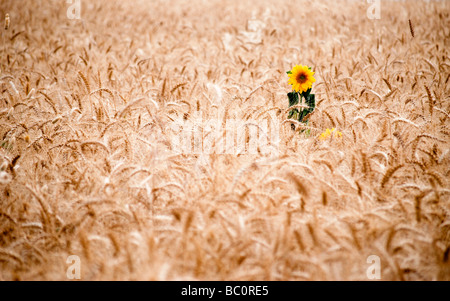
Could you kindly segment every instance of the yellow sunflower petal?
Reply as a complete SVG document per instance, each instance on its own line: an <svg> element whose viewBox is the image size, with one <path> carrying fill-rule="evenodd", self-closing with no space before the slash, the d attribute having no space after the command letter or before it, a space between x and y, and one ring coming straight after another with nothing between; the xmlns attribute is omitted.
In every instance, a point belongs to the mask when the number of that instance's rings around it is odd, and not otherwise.
<svg viewBox="0 0 450 301"><path fill-rule="evenodd" d="M292 69L290 75L289 73L289 78L288 82L296 92L300 92L301 93L306 91L311 88L312 88L312 84L316 81L315 80L314 76L313 78L314 72L310 70L307 66L299 65L295 65Z"/></svg>

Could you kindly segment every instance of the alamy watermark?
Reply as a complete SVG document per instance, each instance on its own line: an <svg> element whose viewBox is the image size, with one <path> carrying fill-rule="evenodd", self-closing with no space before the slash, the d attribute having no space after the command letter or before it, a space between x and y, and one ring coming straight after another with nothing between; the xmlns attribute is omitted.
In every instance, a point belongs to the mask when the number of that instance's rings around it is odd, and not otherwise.
<svg viewBox="0 0 450 301"><path fill-rule="evenodd" d="M80 19L81 17L81 0L66 0L67 5L68 4L72 4L68 7L66 15L68 19Z"/></svg>
<svg viewBox="0 0 450 301"><path fill-rule="evenodd" d="M168 125L165 131L170 131L170 137L172 137L170 143L173 151L180 154L229 154L238 155L243 153L248 154L277 155L280 138L280 125L276 118L267 118L263 120L223 119L224 118L203 119L200 111L194 118L185 119L181 118L175 120Z"/></svg>
<svg viewBox="0 0 450 301"><path fill-rule="evenodd" d="M80 256L74 255L69 255L66 260L66 264L69 264L69 268L68 266L66 273L66 277L71 280L76 279L81 279L81 261L79 257Z"/></svg>
<svg viewBox="0 0 450 301"><path fill-rule="evenodd" d="M381 17L381 0L367 0L367 3L371 3L366 12L367 17L372 20L375 19L380 19Z"/></svg>
<svg viewBox="0 0 450 301"><path fill-rule="evenodd" d="M377 280L381 279L381 264L380 257L376 255L369 255L367 259L367 264L369 264L371 265L367 268L366 273L367 278L371 280L377 279Z"/></svg>

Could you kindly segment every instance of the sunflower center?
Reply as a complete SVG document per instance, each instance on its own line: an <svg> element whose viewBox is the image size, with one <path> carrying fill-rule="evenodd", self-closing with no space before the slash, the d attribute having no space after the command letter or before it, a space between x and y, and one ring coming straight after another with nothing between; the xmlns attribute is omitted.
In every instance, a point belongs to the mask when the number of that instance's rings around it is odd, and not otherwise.
<svg viewBox="0 0 450 301"><path fill-rule="evenodd" d="M296 82L302 83L306 82L307 77L306 76L304 73L299 73L297 76L296 80L298 81Z"/></svg>

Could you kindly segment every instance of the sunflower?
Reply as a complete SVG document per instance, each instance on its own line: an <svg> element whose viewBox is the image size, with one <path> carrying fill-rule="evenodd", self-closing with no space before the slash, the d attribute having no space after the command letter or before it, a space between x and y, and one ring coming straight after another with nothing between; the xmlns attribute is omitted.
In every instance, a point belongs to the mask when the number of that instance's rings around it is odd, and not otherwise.
<svg viewBox="0 0 450 301"><path fill-rule="evenodd" d="M289 73L288 71L289 77L289 81L288 81L292 86L294 91L302 93L302 92L306 92L308 89L312 88L312 84L316 81L315 80L314 76L313 78L314 72L311 71L309 67L300 65L295 65Z"/></svg>
<svg viewBox="0 0 450 301"><path fill-rule="evenodd" d="M319 139L324 140L328 139L328 138L334 134L335 139L336 138L338 138L342 137L342 133L334 128L331 129L331 130L327 128L325 132L322 133L319 137Z"/></svg>

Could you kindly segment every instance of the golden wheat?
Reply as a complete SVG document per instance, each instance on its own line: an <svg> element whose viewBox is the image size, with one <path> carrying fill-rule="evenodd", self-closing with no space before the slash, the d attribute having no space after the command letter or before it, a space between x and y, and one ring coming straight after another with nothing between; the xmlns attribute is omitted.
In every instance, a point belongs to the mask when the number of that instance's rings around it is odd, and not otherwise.
<svg viewBox="0 0 450 301"><path fill-rule="evenodd" d="M5 17L0 77L0 280L66 280L67 256L79 255L82 266L81 280L366 280L367 257L375 254L382 260L382 280L449 280L450 228L450 139L450 79L449 1L414 1L406 6L396 1L383 1L381 20L368 19L366 1L284 1L282 6L276 0L248 1L179 1L105 0L92 1L81 13L81 19L68 19L65 1L17 1L1 1L0 14ZM288 109L286 71L296 64L306 64L315 70L316 109L306 124L286 118L289 110L305 108L304 103ZM172 142L181 136L181 129L173 126L176 120L200 130L201 136L185 142L192 149L209 148L210 152L181 152ZM260 147L251 152L251 133L264 133L265 122L279 124L278 139L269 142L272 153ZM244 142L233 154L221 153L221 148L230 135L227 120L242 120L236 139ZM342 138L318 139L321 132L334 127L343 133ZM219 133L208 145L205 141L213 136L210 120L218 121ZM307 19L306 26L291 26L299 19ZM407 21L412 39L408 39ZM46 14L34 13L46 9Z"/></svg>

